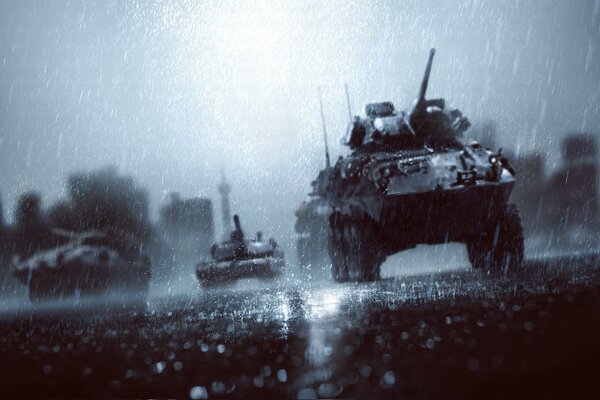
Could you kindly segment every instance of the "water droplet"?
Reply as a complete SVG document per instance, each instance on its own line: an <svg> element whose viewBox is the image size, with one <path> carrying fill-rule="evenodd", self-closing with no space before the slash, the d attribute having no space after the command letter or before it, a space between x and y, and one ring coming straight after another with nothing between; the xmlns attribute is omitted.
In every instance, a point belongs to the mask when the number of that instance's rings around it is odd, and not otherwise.
<svg viewBox="0 0 600 400"><path fill-rule="evenodd" d="M164 370L166 366L166 364L164 361L160 361L160 362L154 364L153 366L153 370L155 374L161 374Z"/></svg>
<svg viewBox="0 0 600 400"><path fill-rule="evenodd" d="M315 399L317 398L317 394L314 389L310 388L302 388L297 394L297 398L300 400L304 400Z"/></svg>
<svg viewBox="0 0 600 400"><path fill-rule="evenodd" d="M277 373L277 377L280 382L287 382L287 373L285 369L280 369Z"/></svg>
<svg viewBox="0 0 600 400"><path fill-rule="evenodd" d="M474 371L478 371L480 366L480 363L478 359L476 358L470 358L468 361L468 366L470 370Z"/></svg>
<svg viewBox="0 0 600 400"><path fill-rule="evenodd" d="M254 386L258 388L262 388L264 385L264 380L262 376L260 375L258 375L253 378L253 382Z"/></svg>
<svg viewBox="0 0 600 400"><path fill-rule="evenodd" d="M372 369L369 365L361 365L359 369L359 374L365 378L367 378L371 375Z"/></svg>
<svg viewBox="0 0 600 400"><path fill-rule="evenodd" d="M383 378L385 383L390 386L394 385L396 380L395 377L395 375L393 371L387 371L384 376Z"/></svg>
<svg viewBox="0 0 600 400"><path fill-rule="evenodd" d="M272 371L271 367L267 365L266 365L262 367L261 372L262 376L266 377L271 375Z"/></svg>
<svg viewBox="0 0 600 400"><path fill-rule="evenodd" d="M223 382L219 381L213 381L211 385L211 391L215 394L221 394L225 393L225 385Z"/></svg>
<svg viewBox="0 0 600 400"><path fill-rule="evenodd" d="M190 393L190 398L196 400L208 399L208 392L205 386L196 386L191 388Z"/></svg>

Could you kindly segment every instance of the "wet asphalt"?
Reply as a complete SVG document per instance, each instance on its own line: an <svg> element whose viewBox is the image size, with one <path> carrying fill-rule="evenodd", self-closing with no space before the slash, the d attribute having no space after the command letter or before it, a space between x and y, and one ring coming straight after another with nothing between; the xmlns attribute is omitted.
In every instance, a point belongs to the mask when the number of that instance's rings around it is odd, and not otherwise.
<svg viewBox="0 0 600 400"><path fill-rule="evenodd" d="M373 283L348 284L290 279L153 297L144 304L80 305L8 308L0 311L0 397L110 398L147 397L204 398L505 398L509 397L558 398L600 397L600 257L595 254L528 261L526 271L509 277L468 269L389 278Z"/></svg>

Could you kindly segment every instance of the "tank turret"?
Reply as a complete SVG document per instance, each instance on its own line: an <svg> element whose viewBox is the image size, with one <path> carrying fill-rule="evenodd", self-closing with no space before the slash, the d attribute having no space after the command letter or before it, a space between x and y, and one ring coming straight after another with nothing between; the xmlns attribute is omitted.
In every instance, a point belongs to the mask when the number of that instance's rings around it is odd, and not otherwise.
<svg viewBox="0 0 600 400"><path fill-rule="evenodd" d="M417 148L425 145L433 147L457 147L457 140L470 125L468 119L457 109L445 109L445 99L435 99L427 100L426 95L435 49L431 49L430 55L420 87L419 93L414 105L410 111L404 110L397 112L392 102L384 102L367 104L365 108L365 117L356 116L349 124L343 143L354 150L368 152Z"/></svg>

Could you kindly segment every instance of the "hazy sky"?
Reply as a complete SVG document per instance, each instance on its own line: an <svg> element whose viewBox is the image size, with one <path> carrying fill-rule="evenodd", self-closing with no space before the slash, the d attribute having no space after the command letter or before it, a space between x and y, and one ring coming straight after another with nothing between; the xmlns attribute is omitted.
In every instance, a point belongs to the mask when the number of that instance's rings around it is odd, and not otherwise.
<svg viewBox="0 0 600 400"><path fill-rule="evenodd" d="M19 194L32 188L43 194L46 207L64 194L67 173L112 164L148 188L154 213L170 191L180 191L184 196L203 195L218 200L216 189L220 167L225 169L233 186L233 210L240 213L246 227L278 235L285 244L291 242L295 211L324 161L316 87L322 86L333 157L345 151L338 143L347 121L343 84L348 81L354 113L369 101L393 100L399 108L408 107L416 95L430 47L437 47L428 97L445 97L448 103L461 109L474 123L494 117L501 133L499 145L554 152L566 131L585 130L600 131L600 1L308 1L270 2L184 1L57 1L0 0L0 191L8 214Z"/></svg>

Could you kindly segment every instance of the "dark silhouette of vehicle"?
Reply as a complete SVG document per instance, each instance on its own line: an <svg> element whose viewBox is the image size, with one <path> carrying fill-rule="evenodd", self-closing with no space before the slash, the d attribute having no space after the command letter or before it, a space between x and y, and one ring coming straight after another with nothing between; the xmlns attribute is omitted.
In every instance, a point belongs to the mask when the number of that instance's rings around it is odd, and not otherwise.
<svg viewBox="0 0 600 400"><path fill-rule="evenodd" d="M367 104L364 117L356 116L351 121L343 141L352 151L350 155L339 158L333 167L324 169L313 186L320 189L319 194L331 207L329 219L329 252L332 264L332 275L337 281L378 279L381 265L388 255L422 244L439 244L449 242L462 242L466 244L470 261L473 267L507 272L521 268L524 252L524 243L520 217L517 207L508 201L515 182L515 172L505 156L486 149L477 142L464 143L461 139L470 124L458 109L447 109L444 99L425 99L434 53L432 48L417 100L411 110L397 111L391 102Z"/></svg>
<svg viewBox="0 0 600 400"><path fill-rule="evenodd" d="M244 278L273 278L279 276L285 267L284 255L273 238L264 242L261 231L257 233L257 238L246 240L238 216L234 215L235 228L232 232L230 239L218 245L214 243L211 247L211 260L199 263L196 268L196 275L202 286L212 286Z"/></svg>
<svg viewBox="0 0 600 400"><path fill-rule="evenodd" d="M53 233L71 238L67 244L54 249L42 251L23 261L17 257L13 261L13 274L22 283L28 286L30 302L37 303L50 299L76 298L83 296L121 293L130 297L134 300L145 300L151 275L151 260L141 252L141 246L125 234L112 231L93 231L82 233L74 233L55 229Z"/></svg>

